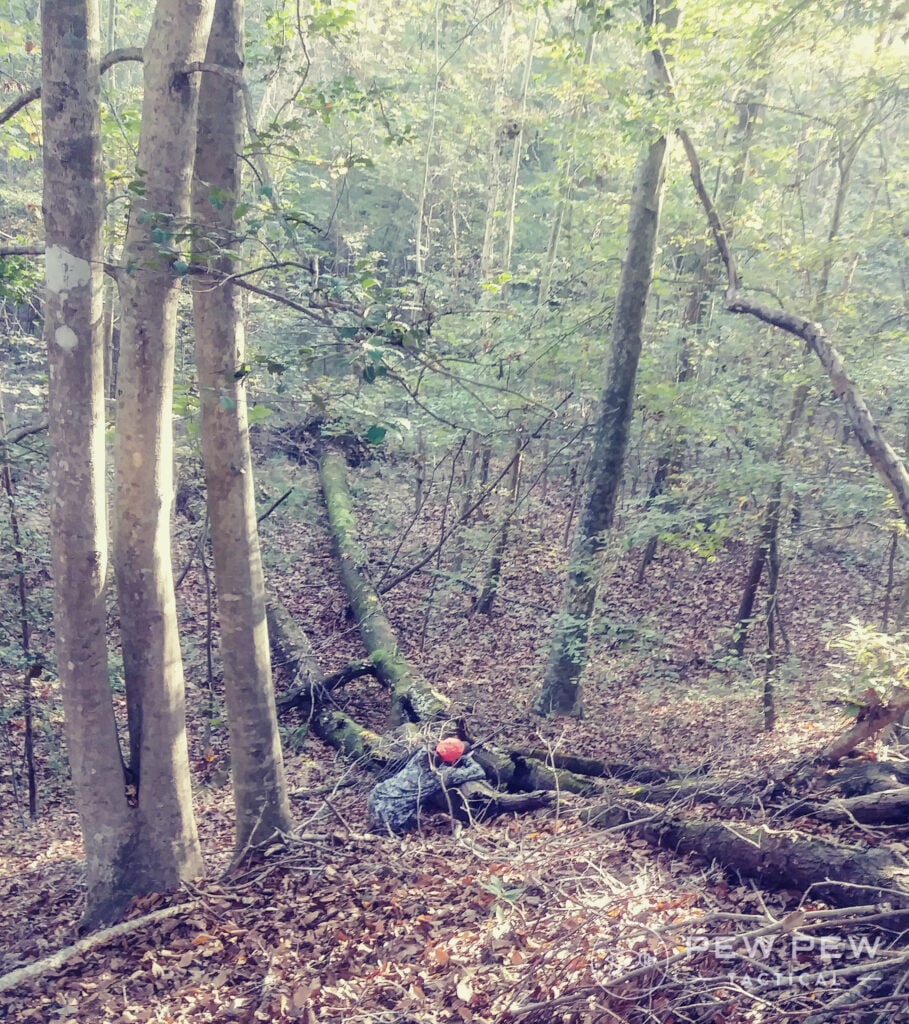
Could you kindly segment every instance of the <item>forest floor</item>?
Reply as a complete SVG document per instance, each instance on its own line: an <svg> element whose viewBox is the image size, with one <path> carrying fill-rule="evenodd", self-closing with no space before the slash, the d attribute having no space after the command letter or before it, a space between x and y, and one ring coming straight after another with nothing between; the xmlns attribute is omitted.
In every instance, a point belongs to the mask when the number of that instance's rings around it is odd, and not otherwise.
<svg viewBox="0 0 909 1024"><path fill-rule="evenodd" d="M598 831L579 821L582 798L567 796L553 809L465 827L440 815L402 839L368 833L365 806L371 778L308 734L305 722L285 720L285 755L299 834L289 847L275 847L237 877L222 879L232 846L228 751L217 686L206 681L206 586L196 564L179 590L189 693L189 726L198 820L210 874L194 888L145 900L133 910L136 917L172 903L191 902L185 912L74 957L61 969L0 995L0 1019L16 1022L351 1022L380 1024L644 1021L771 1022L809 1018L822 993L783 975L823 968L811 950L776 947L751 956L751 979L706 944L784 917L804 894L763 891L702 861L654 849L620 830ZM615 553L610 561L581 720L541 720L529 712L566 563L566 503L527 504L513 530L500 595L490 616L470 615L471 589L450 579L451 547L437 569L417 574L387 594L385 605L407 654L467 720L473 733L506 748L533 746L610 761L720 773L727 779L771 778L845 726L831 698L850 666L826 646L851 619L880 624L887 567L882 552L869 555L810 544L810 530L786 539L780 610L787 652L777 681L778 723L773 733L762 732L760 630L740 663L723 658L749 558L746 546L729 544L712 561L663 548L640 584L633 581L640 553ZM28 825L3 774L0 840L0 975L74 942L82 897L78 830L63 767L58 698L51 683L40 683L49 709L39 747L41 816ZM261 525L270 584L310 636L328 673L363 657L355 624L349 621L312 470L283 467L295 493ZM394 467L376 463L352 475L362 528L377 578L403 535L396 571L439 534L442 511L433 494L412 525L413 496ZM335 695L342 709L381 730L388 699L373 681L360 679ZM482 571L492 530L481 521L464 544L464 572ZM187 558L204 520L181 521L181 550ZM652 966L675 955L672 979ZM626 985L605 991L601 985L631 975ZM713 971L709 999L702 985Z"/></svg>

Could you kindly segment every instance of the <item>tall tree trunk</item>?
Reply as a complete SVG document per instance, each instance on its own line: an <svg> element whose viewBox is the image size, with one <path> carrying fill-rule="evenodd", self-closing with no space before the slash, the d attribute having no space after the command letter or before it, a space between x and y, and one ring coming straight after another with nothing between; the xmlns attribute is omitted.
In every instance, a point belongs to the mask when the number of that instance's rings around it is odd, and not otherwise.
<svg viewBox="0 0 909 1024"><path fill-rule="evenodd" d="M432 157L435 146L435 134L440 90L441 58L439 43L440 25L442 17L442 5L437 4L434 16L434 70L432 106L428 134L425 147L421 185L418 196L415 223L415 249L414 262L416 274L420 276L425 272L426 262L431 254L429 242L430 230L426 215L432 167Z"/></svg>
<svg viewBox="0 0 909 1024"><path fill-rule="evenodd" d="M206 275L194 277L193 302L201 411L202 443L217 591L225 695L230 737L232 779L236 814L236 855L292 829L272 681L265 592L258 537L244 375L245 339L241 296L233 286ZM238 80L208 72L201 81L192 203L193 221L207 243L194 254L194 261L205 261L223 276L232 273L233 259L225 253L233 244L236 202L241 187L239 158L244 138L244 101ZM217 0L206 60L239 75L243 66L243 0Z"/></svg>
<svg viewBox="0 0 909 1024"><path fill-rule="evenodd" d="M199 75L187 72L188 63L202 61L213 10L213 0L159 0L144 53L144 92L137 172L144 194L134 199L119 278L122 316L115 460L116 497L115 558L130 738L130 770L138 799L139 836L131 863L137 886L170 887L201 872L202 860L192 809L185 721L185 693L172 575L170 517L173 487L172 399L177 305L180 279L175 268L174 236L188 221Z"/></svg>
<svg viewBox="0 0 909 1024"><path fill-rule="evenodd" d="M527 112L527 104L539 14L539 9L535 8L529 32L528 47L522 76L520 113L516 132L513 141L511 166L509 173L506 203L506 220L504 250L502 263L504 271L510 272L512 263L515 228L515 219L518 191L518 182L524 146L524 135Z"/></svg>
<svg viewBox="0 0 909 1024"><path fill-rule="evenodd" d="M479 266L480 280L485 283L495 276L501 269L496 260L496 244L503 186L502 175L502 151L506 141L505 125L506 109L505 97L512 30L512 0L506 0L502 6L500 48L500 55L493 95L493 122L491 126L487 156L487 194L484 233Z"/></svg>
<svg viewBox="0 0 909 1024"><path fill-rule="evenodd" d="M611 341L611 350L581 514L575 535L569 569L550 650L543 686L533 708L539 714L581 714L580 679L586 660L590 624L598 589L601 558L607 531L611 530L628 440L638 363L641 351L644 316L652 278L667 153L667 140L663 135L643 148L637 166L628 225L628 244L616 301ZM641 0L645 24L654 25L659 15L652 0ZM659 58L652 52L651 65Z"/></svg>
<svg viewBox="0 0 909 1024"><path fill-rule="evenodd" d="M100 50L97 0L46 0L42 5L42 99L46 273L45 336L49 360L50 514L56 652L64 704L68 753L85 850L87 897L84 922L89 928L111 920L121 910L133 816L125 796L124 775L108 680L105 593L108 554L105 494L104 354L101 330L103 189L100 144Z"/></svg>

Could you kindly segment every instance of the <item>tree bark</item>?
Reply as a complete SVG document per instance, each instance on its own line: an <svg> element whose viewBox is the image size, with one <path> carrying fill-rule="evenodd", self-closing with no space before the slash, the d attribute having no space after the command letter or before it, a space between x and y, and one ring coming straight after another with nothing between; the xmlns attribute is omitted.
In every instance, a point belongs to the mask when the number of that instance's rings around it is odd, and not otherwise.
<svg viewBox="0 0 909 1024"><path fill-rule="evenodd" d="M108 679L105 594L108 552L105 493L105 422L101 318L103 192L100 141L100 50L98 12L95 0L46 0L42 5L44 220L46 240L46 279L45 334L49 361L50 515L56 652L64 704L68 753L84 844L87 892L84 925L92 928L115 917L122 905L120 898L134 821L126 797L122 762Z"/></svg>
<svg viewBox="0 0 909 1024"><path fill-rule="evenodd" d="M365 645L376 667L380 681L392 692L391 722L395 726L407 721L424 721L444 715L449 702L411 667L399 649L397 638L383 610L380 599L369 576L367 557L358 540L351 498L346 481L346 467L343 455L328 447L320 459L320 476L333 537L338 554L342 578Z"/></svg>
<svg viewBox="0 0 909 1024"><path fill-rule="evenodd" d="M517 440L509 481L508 508L501 521L481 590L473 609L474 613L489 615L499 588L504 559L508 544L508 538L511 520L517 509L522 463L521 455L523 450L520 440Z"/></svg>
<svg viewBox="0 0 909 1024"><path fill-rule="evenodd" d="M174 269L178 235L188 222L199 76L187 73L186 65L203 58L213 10L213 0L159 0L144 53L144 91L137 171L138 194L134 194L119 280L121 300L121 335L115 461L116 499L114 546L130 738L130 770L138 801L139 832L129 867L135 891L169 888L202 871L201 852L193 818L185 724L184 682L175 605L170 544L170 514L173 492L173 443L171 421L177 304L180 278Z"/></svg>
<svg viewBox="0 0 909 1024"><path fill-rule="evenodd" d="M737 822L732 826L720 822L665 817L649 805L629 804L592 808L583 816L593 825L606 828L630 826L630 831L651 843L685 854L693 853L718 863L733 872L744 874L771 888L788 888L805 891L834 905L847 907L870 902L885 902L898 909L909 908L909 869L902 858L883 848L845 846L830 841L751 827Z"/></svg>
<svg viewBox="0 0 909 1024"><path fill-rule="evenodd" d="M244 137L244 99L236 78L210 73L203 74L200 91L192 203L193 221L205 243L194 252L194 263L208 263L220 276L193 276L193 303L201 411L202 445L217 593L225 698L229 725L237 855L293 828L284 771L271 672L264 580L260 554L246 404L245 335L240 293L223 277L232 273L234 262L229 254L235 231L235 209L241 186L239 159ZM205 61L239 74L243 65L243 0L217 0Z"/></svg>
<svg viewBox="0 0 909 1024"><path fill-rule="evenodd" d="M611 529L620 484L629 434L637 369L643 341L642 328L652 278L667 153L667 139L663 135L645 146L638 161L628 225L628 243L618 291L612 331L610 357L580 518L575 535L570 565L553 637L543 685L533 708L540 715L560 714L581 715L580 677L586 662L590 624L598 589L601 557L607 531ZM644 0L642 7L647 25L653 24L658 14L651 0ZM658 59L651 53L650 65Z"/></svg>

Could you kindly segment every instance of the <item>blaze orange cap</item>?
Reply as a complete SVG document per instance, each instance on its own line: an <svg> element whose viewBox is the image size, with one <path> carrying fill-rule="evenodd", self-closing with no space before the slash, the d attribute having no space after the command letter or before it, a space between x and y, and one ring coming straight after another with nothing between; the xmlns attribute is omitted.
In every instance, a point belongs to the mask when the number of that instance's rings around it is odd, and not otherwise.
<svg viewBox="0 0 909 1024"><path fill-rule="evenodd" d="M436 753L442 761L448 764L452 764L458 760L466 751L466 744L456 737L449 737L442 740L437 744Z"/></svg>

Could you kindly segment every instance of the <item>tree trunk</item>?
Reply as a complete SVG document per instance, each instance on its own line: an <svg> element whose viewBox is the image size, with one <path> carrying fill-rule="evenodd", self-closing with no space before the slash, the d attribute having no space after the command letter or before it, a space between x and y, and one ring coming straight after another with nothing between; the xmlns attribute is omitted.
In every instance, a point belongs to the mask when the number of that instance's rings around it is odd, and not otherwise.
<svg viewBox="0 0 909 1024"><path fill-rule="evenodd" d="M225 695L230 736L231 766L236 817L236 855L292 830L272 681L264 582L258 539L252 463L247 423L244 324L240 295L232 285L205 275L193 278L193 302L201 411L202 444L216 581ZM231 274L234 260L223 251L231 248L235 230L234 212L241 185L239 159L244 137L244 100L237 80L207 72L201 81L192 203L193 221L206 244L195 252L194 262L207 262L221 275ZM243 66L243 0L217 0L206 61L239 74Z"/></svg>
<svg viewBox="0 0 909 1024"><path fill-rule="evenodd" d="M574 540L571 559L542 689L533 708L540 715L556 714L581 714L580 679L586 660L590 623L596 599L605 532L611 529L621 478L630 425L646 304L652 277L667 152L667 139L663 136L645 146L638 161L628 226L628 245L618 291L612 333L610 358L581 513ZM645 22L652 24L657 14L650 0L644 0Z"/></svg>
<svg viewBox="0 0 909 1024"><path fill-rule="evenodd" d="M122 317L115 460L116 497L115 558L130 738L130 770L138 801L139 835L129 868L137 891L168 888L201 872L202 860L192 809L185 721L185 693L172 577L170 515L173 492L172 394L179 275L175 272L176 236L188 223L199 75L186 73L187 63L203 60L213 7L211 0L159 0L144 53L144 91L137 174L142 194L134 198L119 277Z"/></svg>
<svg viewBox="0 0 909 1024"><path fill-rule="evenodd" d="M407 721L424 721L444 714L449 702L412 668L398 648L397 638L384 612L378 595L368 573L368 560L357 538L356 523L346 479L346 467L343 455L332 449L326 449L320 461L320 476L332 532L339 559L342 578L365 645L376 666L379 680L392 691L391 721L394 726Z"/></svg>
<svg viewBox="0 0 909 1024"><path fill-rule="evenodd" d="M101 321L103 191L100 140L100 49L97 4L91 0L46 0L42 5L44 216L46 243L45 337L49 360L50 516L56 651L64 704L68 753L85 851L87 898L83 922L91 928L115 918L121 907L134 816L126 799L122 761L108 680L105 595L107 564L107 535L105 493L105 451L104 360Z"/></svg>
<svg viewBox="0 0 909 1024"><path fill-rule="evenodd" d="M480 592L473 609L475 613L490 615L499 586L505 553L507 549L509 529L511 520L516 511L518 499L523 447L520 440L516 443L515 457L512 462L509 484L509 506L503 518L494 542L487 573Z"/></svg>

